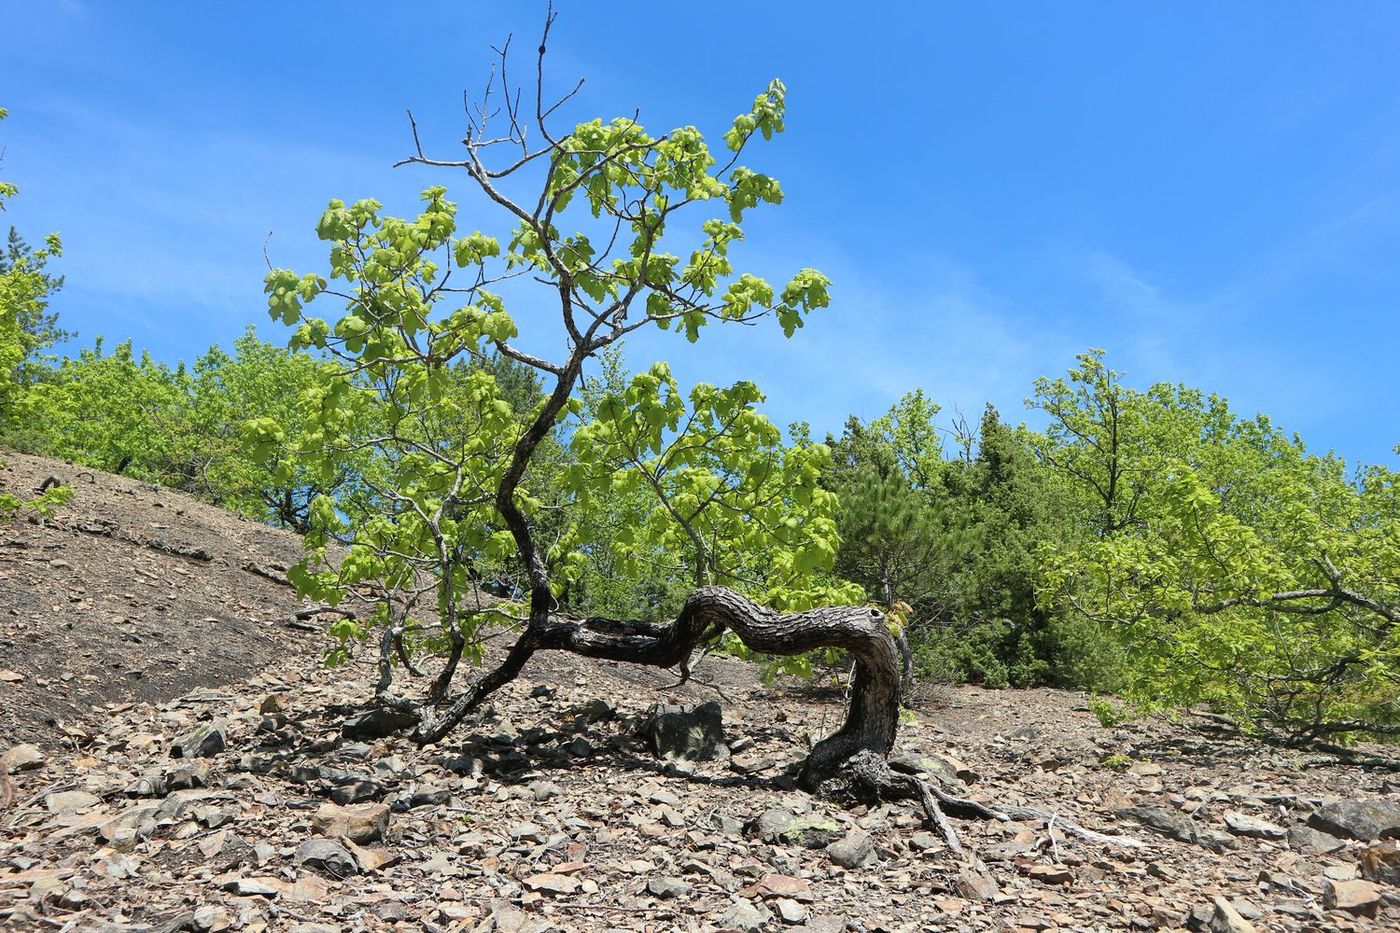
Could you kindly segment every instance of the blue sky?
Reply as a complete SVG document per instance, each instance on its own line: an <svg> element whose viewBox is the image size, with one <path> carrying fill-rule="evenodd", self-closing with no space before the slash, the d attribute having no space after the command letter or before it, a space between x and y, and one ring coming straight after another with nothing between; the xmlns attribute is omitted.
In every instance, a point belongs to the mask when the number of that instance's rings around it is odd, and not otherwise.
<svg viewBox="0 0 1400 933"><path fill-rule="evenodd" d="M788 132L748 160L783 180L787 203L752 216L740 264L775 279L808 264L835 280L834 304L788 343L772 328L711 331L694 347L669 334L632 341L627 356L634 367L665 357L684 381L758 380L775 420L809 419L818 432L837 429L848 412L873 417L915 385L974 418L988 399L1017 420L1034 377L1066 371L1078 351L1097 345L1138 385L1166 378L1223 393L1243 412L1265 411L1317 448L1372 462L1396 462L1400 300L1400 7L1390 3L909 4L561 2L549 63L556 84L588 76L574 117L640 112L652 130L690 123L717 134L775 74L790 86ZM279 336L263 310L264 241L276 265L319 272L326 260L312 228L328 197L377 196L393 212L413 211L417 190L439 182L465 197L465 180L432 170L390 168L410 148L404 108L413 107L429 148L449 155L462 132L461 91L481 85L494 43L513 30L526 51L535 45L543 3L107 3L94 0L0 0L5 39L1 176L22 185L7 217L33 239L54 228L64 236L67 285L56 307L81 339L130 337L164 359L190 358L256 322L264 336ZM547 319L516 308L523 330L549 334ZM463 225L488 226L491 220L465 205Z"/></svg>

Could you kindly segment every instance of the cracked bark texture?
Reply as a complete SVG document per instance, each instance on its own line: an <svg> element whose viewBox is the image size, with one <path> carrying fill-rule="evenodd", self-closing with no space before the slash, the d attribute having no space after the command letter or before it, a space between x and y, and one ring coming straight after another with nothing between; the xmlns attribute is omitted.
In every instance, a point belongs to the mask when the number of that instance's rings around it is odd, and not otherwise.
<svg viewBox="0 0 1400 933"><path fill-rule="evenodd" d="M882 612L866 607L825 607L789 614L766 608L730 588L710 586L693 590L676 620L666 625L595 618L574 620L551 616L544 623L530 626L511 650L505 661L431 722L425 722L418 732L419 742L437 741L481 704L491 693L517 676L535 650L560 650L595 658L660 667L685 667L696 648L730 630L752 651L788 657L830 647L847 651L856 660L849 707L843 727L814 746L798 775L801 786L813 792L835 777L848 760L864 751L885 759L894 743L900 706L902 669L899 648Z"/></svg>

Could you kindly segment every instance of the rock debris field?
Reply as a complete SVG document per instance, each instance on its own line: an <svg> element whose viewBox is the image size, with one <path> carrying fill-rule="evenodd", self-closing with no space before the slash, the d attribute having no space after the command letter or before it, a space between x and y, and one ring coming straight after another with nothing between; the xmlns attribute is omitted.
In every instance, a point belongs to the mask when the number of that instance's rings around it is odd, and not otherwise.
<svg viewBox="0 0 1400 933"><path fill-rule="evenodd" d="M840 687L763 683L749 664L710 656L687 685L669 690L675 675L556 655L536 659L484 714L438 745L418 748L387 714L367 709L375 672L368 654L332 671L319 664L320 637L286 626L297 604L287 588L244 569L290 559L278 534L229 519L249 534L270 534L257 552L230 533L203 541L200 503L100 473L52 523L0 528L4 652L0 659L0 764L0 928L8 930L294 931L801 930L1379 930L1400 928L1400 777L1386 766L1261 744L1197 716L1102 727L1077 693L935 689L900 730L897 759L952 793L997 805L1027 804L1141 845L1105 845L1074 838L1050 821L953 820L966 851L956 856L913 804L849 810L794 790L791 768L844 714ZM139 643L142 669L177 673L164 679L112 674L111 626L83 633L64 623L121 614L164 633ZM209 551L205 560L150 546L152 515L172 527L161 541ZM132 568L142 565L169 598L138 605ZM216 662L183 651L182 627L226 650ZM24 484L47 465L8 455L7 483ZM105 510L119 534L74 530ZM203 605L192 600L174 566L185 567ZM19 699L49 718L18 716ZM656 702L680 710L654 716Z"/></svg>

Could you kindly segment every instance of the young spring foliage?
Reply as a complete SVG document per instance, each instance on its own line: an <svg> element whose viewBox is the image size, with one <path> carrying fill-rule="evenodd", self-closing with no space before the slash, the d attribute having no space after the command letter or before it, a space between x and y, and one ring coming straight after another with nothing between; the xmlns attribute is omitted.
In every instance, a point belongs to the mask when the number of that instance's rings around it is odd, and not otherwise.
<svg viewBox="0 0 1400 933"><path fill-rule="evenodd" d="M693 582L724 581L788 606L805 604L827 591L809 581L831 563L836 543L830 496L816 483L826 452L817 445L788 446L756 409L758 390L749 383L682 393L662 364L638 375L621 393L586 404L577 391L585 364L642 326L677 330L693 342L709 324L771 317L791 336L809 312L828 304L826 277L804 268L780 289L731 265L746 210L783 197L777 181L737 162L750 140L781 132L786 89L775 80L723 136L728 153L722 163L693 126L653 136L636 119L590 120L530 151L513 108L505 136L491 137L475 126L462 163L444 163L419 155L407 161L465 168L484 204L506 220L503 229L459 228L457 207L441 186L426 189L416 218L387 216L378 201L331 202L316 230L329 245L329 276L275 270L266 278L270 314L294 330L292 345L328 353L340 367L308 395L307 430L291 449L308 469L329 477L353 456L369 456L359 495L313 504L308 561L294 576L302 590L333 603L366 593L376 607L334 628L347 640L366 637L376 625L389 633L383 644L446 646L450 660L433 693L442 698L458 657L477 651L482 624L503 618L543 626L572 583L582 585L603 550L624 574L656 559L684 564ZM505 296L516 278L539 283L538 293L558 306L563 355L550 360L525 351ZM513 403L485 361L503 358L534 371L545 383L528 408ZM499 144L517 148L517 158L494 170L482 160ZM513 201L502 180L514 191L535 183L539 198ZM338 564L327 549L333 537L350 545ZM503 593L507 601L482 600L483 587ZM682 212L701 215L699 223L681 227ZM533 336L530 346L549 345L548 332Z"/></svg>
<svg viewBox="0 0 1400 933"><path fill-rule="evenodd" d="M1141 707L1156 708L1208 702L1248 723L1313 737L1400 733L1400 521L1394 472L1376 467L1353 473L1336 456L1310 454L1298 438L1285 436L1265 417L1239 418L1223 399L1181 386L1158 384L1143 392L1127 388L1096 351L1084 355L1067 380L1040 383L1037 401L1055 420L1042 442L1043 456L1072 480L1093 533L1075 547L1046 548L1047 595L1114 629L1126 648L1124 692Z"/></svg>

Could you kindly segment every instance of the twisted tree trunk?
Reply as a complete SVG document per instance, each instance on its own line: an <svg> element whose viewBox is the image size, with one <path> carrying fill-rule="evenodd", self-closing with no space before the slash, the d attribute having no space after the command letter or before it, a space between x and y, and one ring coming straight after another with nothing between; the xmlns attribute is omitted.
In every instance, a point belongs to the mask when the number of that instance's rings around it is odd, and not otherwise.
<svg viewBox="0 0 1400 933"><path fill-rule="evenodd" d="M794 613L781 613L762 606L733 590L712 585L692 591L676 620L668 625L600 619L570 620L551 615L546 623L529 626L503 662L437 718L419 728L418 738L423 744L441 739L496 690L516 677L535 650L562 650L590 657L666 668L680 666L684 672L695 649L729 629L753 651L786 657L829 647L847 650L856 660L850 705L843 728L814 746L799 775L800 785L814 792L833 779L848 760L864 751L884 759L892 748L897 728L902 668L899 649L882 612L866 607L827 607Z"/></svg>

